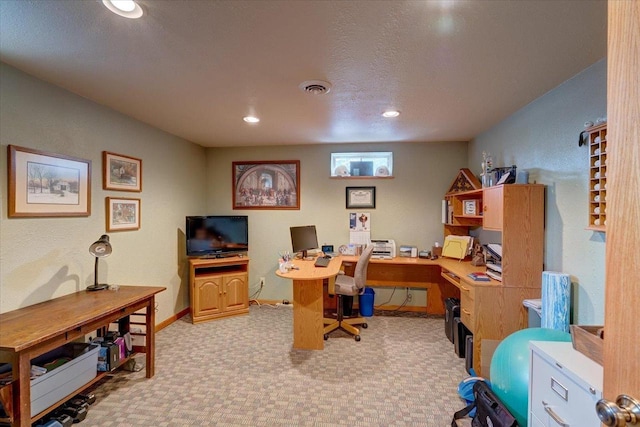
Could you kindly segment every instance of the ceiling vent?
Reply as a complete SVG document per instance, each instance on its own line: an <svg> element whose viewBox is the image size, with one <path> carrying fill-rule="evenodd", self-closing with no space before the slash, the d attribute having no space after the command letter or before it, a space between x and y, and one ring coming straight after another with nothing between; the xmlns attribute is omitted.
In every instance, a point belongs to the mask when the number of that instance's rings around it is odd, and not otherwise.
<svg viewBox="0 0 640 427"><path fill-rule="evenodd" d="M299 87L301 89L305 92L315 95L322 95L328 93L331 89L332 85L328 82L319 80L308 80L310 81L305 81L300 84Z"/></svg>

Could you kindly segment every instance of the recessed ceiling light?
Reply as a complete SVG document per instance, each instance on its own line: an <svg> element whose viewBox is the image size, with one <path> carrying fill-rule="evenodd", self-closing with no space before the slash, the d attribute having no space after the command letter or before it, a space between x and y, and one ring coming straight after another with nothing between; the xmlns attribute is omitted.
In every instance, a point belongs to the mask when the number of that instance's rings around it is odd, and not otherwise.
<svg viewBox="0 0 640 427"><path fill-rule="evenodd" d="M143 14L142 8L133 0L102 0L103 4L111 11L116 14L120 16L132 19L140 18Z"/></svg>
<svg viewBox="0 0 640 427"><path fill-rule="evenodd" d="M244 121L251 124L255 124L261 121L260 120L258 117L252 116L247 116L243 118Z"/></svg>
<svg viewBox="0 0 640 427"><path fill-rule="evenodd" d="M398 117L400 114L400 112L395 110L390 110L382 113L382 116L386 118L391 118Z"/></svg>

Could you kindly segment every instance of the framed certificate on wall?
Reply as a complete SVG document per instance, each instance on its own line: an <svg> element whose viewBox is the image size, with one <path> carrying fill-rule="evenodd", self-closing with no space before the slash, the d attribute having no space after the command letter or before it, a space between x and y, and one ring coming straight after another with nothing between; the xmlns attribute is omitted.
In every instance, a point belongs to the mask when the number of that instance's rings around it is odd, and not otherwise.
<svg viewBox="0 0 640 427"><path fill-rule="evenodd" d="M375 208L375 191L376 187L346 187L346 209L365 208Z"/></svg>

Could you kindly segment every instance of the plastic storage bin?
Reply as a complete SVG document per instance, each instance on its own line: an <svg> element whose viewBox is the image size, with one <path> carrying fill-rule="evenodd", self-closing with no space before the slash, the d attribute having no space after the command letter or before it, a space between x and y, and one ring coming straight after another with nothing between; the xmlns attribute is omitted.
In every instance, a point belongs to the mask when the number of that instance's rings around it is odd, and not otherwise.
<svg viewBox="0 0 640 427"><path fill-rule="evenodd" d="M65 397L73 393L79 388L86 384L96 377L99 346L94 344L78 343L70 343L43 355L33 360L31 364L40 365L61 357L71 357L72 360L31 381L31 416L34 416Z"/></svg>
<svg viewBox="0 0 640 427"><path fill-rule="evenodd" d="M373 316L374 308L374 304L375 292L372 288L366 287L363 294L359 296L359 308L361 316L369 317Z"/></svg>

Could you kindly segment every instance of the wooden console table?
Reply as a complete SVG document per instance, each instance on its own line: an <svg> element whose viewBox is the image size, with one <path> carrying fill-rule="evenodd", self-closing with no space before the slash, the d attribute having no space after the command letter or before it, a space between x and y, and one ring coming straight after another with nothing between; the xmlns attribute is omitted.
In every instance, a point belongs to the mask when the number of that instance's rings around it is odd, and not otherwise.
<svg viewBox="0 0 640 427"><path fill-rule="evenodd" d="M8 405L10 421L14 426L27 427L73 395L65 397L48 409L31 417L30 369L31 359L107 326L111 323L142 309L146 309L145 320L146 324L145 347L133 349L146 353L146 377L151 378L154 374L155 294L167 289L163 287L120 286L118 290L109 290L93 292L82 291L9 312L0 314L0 356L12 363L13 387L7 387L12 395ZM81 389L83 389L99 380L102 374Z"/></svg>

